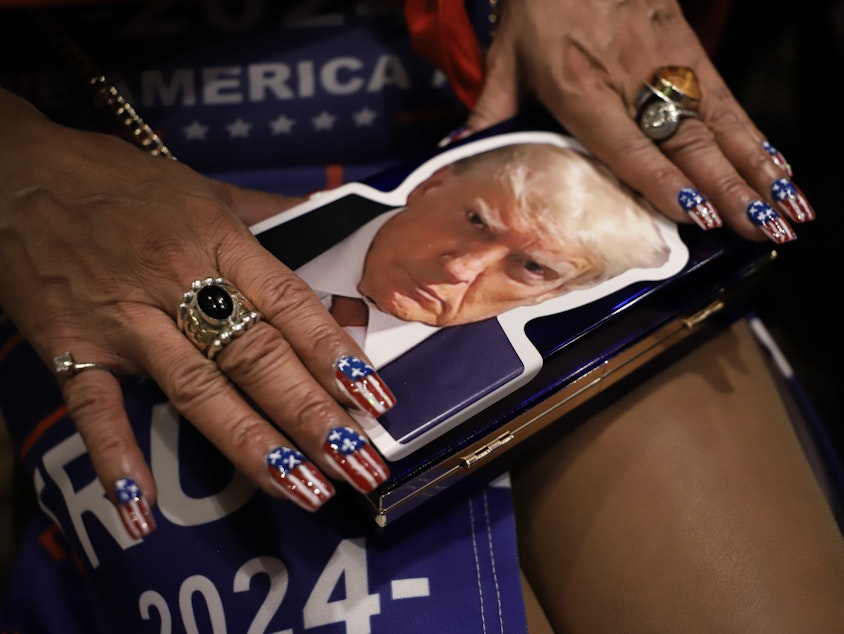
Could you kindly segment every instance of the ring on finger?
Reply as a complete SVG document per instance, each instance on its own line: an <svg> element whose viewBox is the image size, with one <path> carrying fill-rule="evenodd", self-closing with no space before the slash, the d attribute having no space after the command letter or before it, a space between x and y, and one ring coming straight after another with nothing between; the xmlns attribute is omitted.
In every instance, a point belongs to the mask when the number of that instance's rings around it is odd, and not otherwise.
<svg viewBox="0 0 844 634"><path fill-rule="evenodd" d="M648 81L644 83L637 100L637 109L636 120L643 133L653 141L662 141L674 136L683 118L699 118L699 110L702 94L695 73L691 68L680 66L665 66L656 69Z"/></svg>
<svg viewBox="0 0 844 634"><path fill-rule="evenodd" d="M60 381L64 381L85 371L94 369L101 370L105 370L115 375L114 370L104 363L86 362L80 363L76 361L70 351L67 351L53 359L55 372Z"/></svg>
<svg viewBox="0 0 844 634"><path fill-rule="evenodd" d="M185 335L203 355L213 360L220 351L261 319L261 315L250 301L243 296L233 285L221 277L213 278L209 277L202 280L195 280L185 294L179 308L178 321L179 327Z"/></svg>

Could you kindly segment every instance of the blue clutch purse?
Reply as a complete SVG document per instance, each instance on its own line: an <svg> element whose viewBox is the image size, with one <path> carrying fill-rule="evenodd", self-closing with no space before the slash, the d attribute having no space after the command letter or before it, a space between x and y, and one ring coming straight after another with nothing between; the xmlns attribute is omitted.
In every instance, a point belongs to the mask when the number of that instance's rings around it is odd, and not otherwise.
<svg viewBox="0 0 844 634"><path fill-rule="evenodd" d="M547 118L539 115L508 122L362 181L317 194L306 203L252 228L260 241L325 297L347 290L369 305L369 322L354 333L398 402L382 417L356 417L390 465L392 477L366 499L367 509L382 528L433 500L444 500L507 469L537 442L570 429L628 385L647 376L650 368L725 326L748 310L756 287L777 255L771 244L745 242L726 229L706 232L693 225L676 225L650 209L641 235L633 220L615 213L623 200L638 198L598 168L578 143ZM612 257L624 263L602 277L587 272ZM660 256L648 262L646 252L654 239ZM564 213L580 214L578 221L558 220ZM609 225L601 230L593 227L606 214ZM524 208L540 209L525 221ZM566 252L586 248L582 258ZM610 242L615 252L602 253ZM517 198L520 211L510 209Z"/></svg>

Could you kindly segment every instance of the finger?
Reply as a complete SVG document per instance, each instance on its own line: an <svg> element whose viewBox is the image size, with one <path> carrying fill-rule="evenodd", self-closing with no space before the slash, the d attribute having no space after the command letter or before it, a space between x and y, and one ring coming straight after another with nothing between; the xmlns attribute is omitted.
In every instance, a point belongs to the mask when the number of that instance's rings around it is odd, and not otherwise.
<svg viewBox="0 0 844 634"><path fill-rule="evenodd" d="M226 347L216 359L224 373L254 399L259 407L281 426L287 435L320 466L336 477L342 477L365 494L380 485L389 476L389 469L367 441L364 432L350 415L305 367L292 347L275 329L265 325L255 329ZM283 383L278 380L279 375L286 378ZM329 368L332 361L326 361L325 366Z"/></svg>
<svg viewBox="0 0 844 634"><path fill-rule="evenodd" d="M371 366L364 352L329 313L309 286L291 270L283 266L274 255L262 248L251 250L248 257L220 258L221 270L230 272L230 276L242 293L255 303L266 321L280 333L279 345L289 344L306 370L333 399L349 407L354 407L377 417L395 405L395 398ZM366 362L367 368L362 368L367 374L363 385L350 384L342 371L348 358ZM226 253L243 253L247 245L235 243L227 246ZM272 344L268 341L262 349L264 354L273 355ZM278 373L282 367L267 367ZM366 392L367 385L373 389Z"/></svg>
<svg viewBox="0 0 844 634"><path fill-rule="evenodd" d="M362 350L331 316L308 285L290 270L280 266L276 258L264 250L254 252L248 263L239 262L240 270L249 272L241 287L252 297L260 297L259 306L269 324L259 324L246 335L234 341L218 355L217 360L225 374L243 389L318 464L364 493L372 491L389 477L389 468L367 440L363 431L340 403L377 417L396 405L395 397L367 360Z"/></svg>
<svg viewBox="0 0 844 634"><path fill-rule="evenodd" d="M718 207L729 225L737 232L748 237L761 233L777 243L786 242L797 238L786 219L770 205L777 205L783 211L802 220L814 215L801 193L797 190L765 151L759 139L760 134L710 65L699 64L707 90L701 104L701 121L689 121L681 125L677 133L660 144L660 149L683 170Z"/></svg>
<svg viewBox="0 0 844 634"><path fill-rule="evenodd" d="M150 534L157 527L151 511L156 495L154 480L134 435L124 407L122 392L117 378L104 368L90 368L63 380L62 391L67 408L88 450L95 472L118 511L121 521L131 537L140 539ZM79 353L86 363L96 362L97 352L81 349Z"/></svg>
<svg viewBox="0 0 844 634"><path fill-rule="evenodd" d="M167 349L171 355L178 351L178 356L150 355L149 363L154 376L158 377L176 407L188 418L245 473L265 489L270 485L290 483L290 478L279 481L277 470L279 455L290 456L300 448L311 460L295 453L295 463L305 465L309 472L319 474L316 464L338 477L343 477L359 489L367 492L385 480L389 472L362 436L354 457L341 459L328 450L325 444L329 431L354 426L354 422L335 397L316 381L281 335L267 323L260 323L235 341L235 352L223 351L217 358L229 359L233 379L250 398L249 404L213 363L202 356L171 322L164 320L158 333L145 335L174 339ZM323 501L334 493L324 476L318 476L315 480L299 483L294 490L281 490L286 494L306 494ZM281 275L306 288L312 302L321 309L320 317L336 331L339 327L331 319L304 283L289 271ZM367 457L375 475L363 481L357 468L361 463L355 456ZM257 402L286 433L281 434L249 405ZM285 304L291 300L297 294L288 292L284 297ZM280 263L268 254L274 269L279 269ZM335 359L333 351L327 359ZM331 385L326 374L325 382Z"/></svg>
<svg viewBox="0 0 844 634"><path fill-rule="evenodd" d="M308 510L314 511L334 495L334 487L312 462L299 452L294 444L261 416L226 377L220 372L215 363L200 354L168 318L158 313L144 324L141 341L157 341L157 346L146 347L147 353L138 351L149 370L176 409L218 448L232 464L270 495L287 499Z"/></svg>
<svg viewBox="0 0 844 634"><path fill-rule="evenodd" d="M777 208L779 212L798 224L816 219L815 213L802 191L791 181L792 173L791 167L782 155L768 142L733 96L711 64L704 64L700 72L702 84L706 86L707 97L702 104L702 117L713 133L717 144L726 157L750 185L767 201Z"/></svg>
<svg viewBox="0 0 844 634"><path fill-rule="evenodd" d="M633 121L635 113L627 104L636 102L635 96L642 86L636 86L626 98L612 83L593 59L576 46L568 46L562 77L557 81L548 81L537 86L537 96L555 118L559 121L626 184L643 195L653 206L667 217L677 222L695 222L705 230L722 227L722 221L717 209L699 192L695 184L648 139Z"/></svg>
<svg viewBox="0 0 844 634"><path fill-rule="evenodd" d="M674 221L683 223L694 222L704 230L721 227L722 220L718 210L699 190L697 185L662 152L651 140L646 137L628 115L618 95L607 88L588 100L595 103L587 108L581 100L569 99L565 113L552 111L556 117L567 116L570 131L577 137L625 183L645 196L655 208ZM594 126L595 120L601 120L601 126Z"/></svg>
<svg viewBox="0 0 844 634"><path fill-rule="evenodd" d="M696 63L695 68L703 96L700 109L700 121L686 120L674 135L659 144L659 149L683 171L718 209L728 225L739 234L752 239L766 236L777 244L793 240L797 237L786 219L803 222L813 219L815 214L802 192L790 181L788 167L780 155L764 142L764 138L731 93L712 64L703 58Z"/></svg>
<svg viewBox="0 0 844 634"><path fill-rule="evenodd" d="M684 119L674 137L658 145L645 136L623 105L617 93L602 85L594 89L589 99L570 99L566 107L571 131L577 136L626 183L643 194L653 205L668 217L679 222L696 221L703 229L719 227L723 221L741 236L754 240L771 239L779 244L796 238L789 224L760 199L760 194L746 182L721 151L708 127L700 120ZM762 213L750 213L758 209L758 201L763 204ZM601 120L601 126L591 125L596 120ZM685 153L677 150L685 147Z"/></svg>
<svg viewBox="0 0 844 634"><path fill-rule="evenodd" d="M313 292L301 279L289 270L278 274L272 291L261 290L279 268L276 258L265 252L265 256L258 253L245 269L251 272L265 270L255 287L254 296L264 298L260 304L267 321L276 328L258 327L226 348L217 358L224 372L253 398L319 465L344 478L361 491L369 492L385 481L390 470L366 440L364 432L341 404L355 408L371 416L379 416L395 405L395 397L366 359L363 352L329 314ZM331 439L342 440L342 447ZM247 279L243 288L251 288ZM275 304L266 298L277 298Z"/></svg>
<svg viewBox="0 0 844 634"><path fill-rule="evenodd" d="M494 125L515 116L519 107L519 85L514 53L508 39L498 37L491 45L486 58L486 73L482 91L466 123L466 130L477 131Z"/></svg>
<svg viewBox="0 0 844 634"><path fill-rule="evenodd" d="M327 429L351 428L364 438L346 411L337 402L366 409L376 406L376 416L395 404L395 399L387 389L380 391L381 401L373 400L373 390L349 389L346 383L338 381L337 360L350 355L365 360L363 353L328 313L314 293L304 282L257 242L251 232L228 232L217 245L219 270L226 271L245 297L249 297L265 317L264 323L258 323L258 333L271 325L279 334L273 345L265 342L257 358L271 361L258 381L248 377L239 379L251 389L244 391L286 432L292 428L306 453L320 465L365 491L369 491L387 478L389 471L368 443L359 445L353 457L345 458L335 455L330 445L324 445ZM240 399L237 409L229 413L236 425L248 426L266 422ZM175 375L168 380L172 391L191 372L199 372L195 365L200 358L185 356ZM221 392L223 402L231 402L233 388L222 376L214 365L210 363L196 379L208 381L208 374L221 380L227 391ZM366 456L370 474L368 482L359 481L355 456ZM373 373L351 387L360 388L384 383ZM181 402L196 395L196 387L189 383L179 386L185 395L174 400ZM293 352L278 359L272 355L288 343L293 346ZM166 373L166 360L158 359L149 361L150 366ZM163 300L162 306L172 305L164 311L176 313L177 299ZM299 387L300 398L290 399L290 390ZM192 419L198 427L207 430L205 422ZM259 481L254 466L251 471L243 469ZM315 444L318 437L322 451L315 453ZM142 321L134 325L142 333L145 326ZM215 420L213 411L201 410L204 416L206 412ZM150 334L144 334L143 341L152 340ZM206 330L219 328L208 323ZM267 427L257 426L262 435ZM187 417L190 410L180 409ZM136 354L150 354L141 349ZM236 448L230 446L229 457Z"/></svg>
<svg viewBox="0 0 844 634"><path fill-rule="evenodd" d="M701 124L689 127L663 143L664 151L692 180L718 208L729 226L740 235L753 239L760 239L760 234L779 244L796 239L796 235L786 219L772 207L771 183L780 177L774 164L765 158L763 148L756 146L757 158L753 164L748 153L744 155L745 165L755 164L757 169L745 169L749 178L744 178L723 152L709 128ZM749 138L744 130L736 129L733 134L737 137Z"/></svg>

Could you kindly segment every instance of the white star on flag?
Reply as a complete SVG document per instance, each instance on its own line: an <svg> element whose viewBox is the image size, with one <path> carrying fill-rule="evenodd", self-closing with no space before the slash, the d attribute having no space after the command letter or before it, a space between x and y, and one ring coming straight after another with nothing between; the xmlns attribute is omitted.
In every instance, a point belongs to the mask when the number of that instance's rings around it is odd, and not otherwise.
<svg viewBox="0 0 844 634"><path fill-rule="evenodd" d="M294 125L297 122L283 114L268 123L273 135L286 134L290 134Z"/></svg>
<svg viewBox="0 0 844 634"><path fill-rule="evenodd" d="M312 121L315 131L326 130L331 130L333 127L337 117L326 111L322 111L318 116L312 118Z"/></svg>
<svg viewBox="0 0 844 634"><path fill-rule="evenodd" d="M209 127L198 122L199 121L194 121L188 126L183 128L186 140L205 140Z"/></svg>
<svg viewBox="0 0 844 634"><path fill-rule="evenodd" d="M232 123L226 126L229 134L230 138L248 138L252 125L253 124L247 122L240 118L239 118Z"/></svg>
<svg viewBox="0 0 844 634"><path fill-rule="evenodd" d="M353 115L356 128L357 127L373 126L372 125L377 115L375 111L367 107L365 107Z"/></svg>

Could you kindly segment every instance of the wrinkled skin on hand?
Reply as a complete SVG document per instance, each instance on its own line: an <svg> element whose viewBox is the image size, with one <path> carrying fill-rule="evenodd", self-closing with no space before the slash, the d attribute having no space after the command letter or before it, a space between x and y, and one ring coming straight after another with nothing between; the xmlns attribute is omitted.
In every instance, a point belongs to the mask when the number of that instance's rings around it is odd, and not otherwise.
<svg viewBox="0 0 844 634"><path fill-rule="evenodd" d="M766 236L747 219L746 208L751 201L760 198L772 204L770 187L776 179L789 176L785 166L778 167L761 145L765 139L728 89L674 0L510 0L501 4L500 21L487 57L486 85L467 124L470 129L481 129L514 115L525 98L536 99L628 184L674 221L688 222L688 218L677 202L678 191L693 186L714 204L726 224L744 238L760 240ZM673 137L657 145L639 130L634 120L636 96L655 68L668 65L688 66L696 72L702 91L701 120L685 119Z"/></svg>
<svg viewBox="0 0 844 634"><path fill-rule="evenodd" d="M204 177L177 161L148 155L118 138L69 129L49 122L26 103L0 90L0 106L5 122L0 127L0 305L49 367L54 357L69 349L77 361L105 363L119 375L151 375L177 407L242 471L268 492L279 495L267 475L266 454L277 446L298 447L331 477L343 477L337 466L325 461L322 445L329 429L340 426L358 428L345 409L353 404L335 385L333 363L343 354L363 355L304 283L259 244L247 225L293 205L298 199L242 189ZM64 382L63 395L107 492L119 478L132 477L152 503L156 486L131 432L117 378L104 371L87 371ZM178 305L193 280L218 276L228 279L261 310L264 319L222 351L213 363L200 354L176 326ZM234 386L239 387L265 411L278 428L256 412Z"/></svg>

